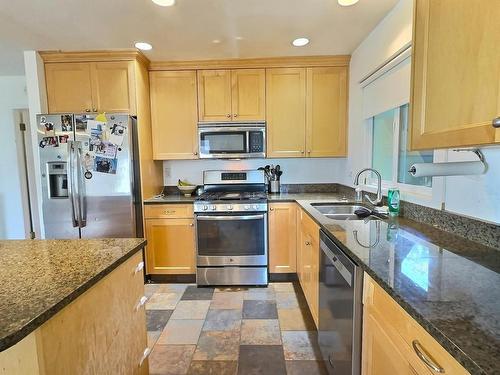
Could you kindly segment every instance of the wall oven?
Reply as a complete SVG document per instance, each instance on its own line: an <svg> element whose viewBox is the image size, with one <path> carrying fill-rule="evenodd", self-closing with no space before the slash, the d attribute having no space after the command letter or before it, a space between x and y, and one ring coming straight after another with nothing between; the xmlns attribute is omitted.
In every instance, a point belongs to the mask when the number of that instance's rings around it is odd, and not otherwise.
<svg viewBox="0 0 500 375"><path fill-rule="evenodd" d="M198 123L199 150L199 158L264 158L266 155L266 131L265 123Z"/></svg>

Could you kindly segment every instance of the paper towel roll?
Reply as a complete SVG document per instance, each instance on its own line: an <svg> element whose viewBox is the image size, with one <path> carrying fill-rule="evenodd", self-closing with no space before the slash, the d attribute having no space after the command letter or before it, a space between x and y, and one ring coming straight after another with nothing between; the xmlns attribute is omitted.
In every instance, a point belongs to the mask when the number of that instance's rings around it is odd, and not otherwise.
<svg viewBox="0 0 500 375"><path fill-rule="evenodd" d="M475 161L473 162L457 162L435 163L417 163L412 165L409 171L410 175L414 177L443 176L454 176L473 175L484 174L486 166L480 161Z"/></svg>

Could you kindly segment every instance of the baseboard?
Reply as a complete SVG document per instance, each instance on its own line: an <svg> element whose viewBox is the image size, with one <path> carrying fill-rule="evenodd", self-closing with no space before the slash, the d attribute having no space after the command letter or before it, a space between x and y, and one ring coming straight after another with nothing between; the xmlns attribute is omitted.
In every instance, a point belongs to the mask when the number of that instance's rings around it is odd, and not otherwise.
<svg viewBox="0 0 500 375"><path fill-rule="evenodd" d="M158 274L151 275L146 276L147 282L158 283L196 283L196 274L172 274L168 275Z"/></svg>
<svg viewBox="0 0 500 375"><path fill-rule="evenodd" d="M298 281L298 277L296 273L270 273L269 276L269 281L272 282L289 282Z"/></svg>

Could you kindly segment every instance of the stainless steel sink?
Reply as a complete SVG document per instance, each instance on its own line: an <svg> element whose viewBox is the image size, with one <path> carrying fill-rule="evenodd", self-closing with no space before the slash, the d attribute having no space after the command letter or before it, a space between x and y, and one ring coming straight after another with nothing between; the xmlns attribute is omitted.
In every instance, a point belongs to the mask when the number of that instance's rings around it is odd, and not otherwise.
<svg viewBox="0 0 500 375"><path fill-rule="evenodd" d="M325 217L336 220L356 220L373 219L377 219L376 217L372 216L365 218L358 217L354 212L358 209L367 208L366 206L354 203L331 203L312 203L311 206L312 206Z"/></svg>

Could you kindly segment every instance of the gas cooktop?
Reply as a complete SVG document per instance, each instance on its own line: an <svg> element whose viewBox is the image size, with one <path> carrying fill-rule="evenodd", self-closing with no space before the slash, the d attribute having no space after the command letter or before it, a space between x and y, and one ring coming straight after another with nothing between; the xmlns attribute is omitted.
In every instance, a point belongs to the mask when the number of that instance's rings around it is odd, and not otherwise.
<svg viewBox="0 0 500 375"><path fill-rule="evenodd" d="M199 196L196 200L199 201L211 202L220 201L263 201L267 200L267 196L265 192L237 192L233 191L229 192L219 191L221 192L206 192Z"/></svg>

